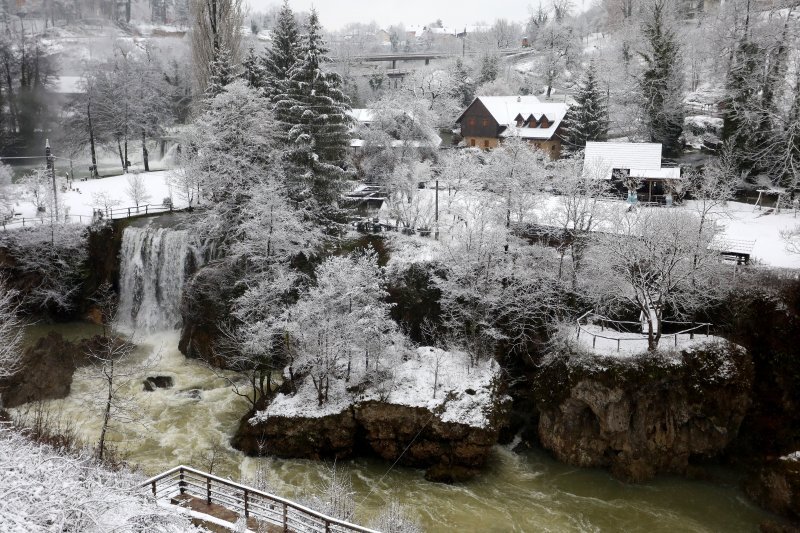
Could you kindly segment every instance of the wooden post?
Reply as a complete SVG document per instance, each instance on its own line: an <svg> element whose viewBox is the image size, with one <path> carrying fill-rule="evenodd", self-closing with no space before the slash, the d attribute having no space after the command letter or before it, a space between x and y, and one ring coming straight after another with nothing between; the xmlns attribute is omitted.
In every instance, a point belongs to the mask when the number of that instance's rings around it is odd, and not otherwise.
<svg viewBox="0 0 800 533"><path fill-rule="evenodd" d="M244 510L245 518L249 518L249 505L248 490L244 489Z"/></svg>
<svg viewBox="0 0 800 533"><path fill-rule="evenodd" d="M186 484L184 480L184 474L183 469L180 469L179 474L179 486L180 494L184 494L186 490L185 486Z"/></svg>
<svg viewBox="0 0 800 533"><path fill-rule="evenodd" d="M596 342L597 336L593 336L593 350L596 346Z"/></svg>
<svg viewBox="0 0 800 533"><path fill-rule="evenodd" d="M676 348L678 344L678 334L675 334L674 337L674 342Z"/></svg>
<svg viewBox="0 0 800 533"><path fill-rule="evenodd" d="M151 485L152 485L152 492L154 497L157 497L156 481L153 481Z"/></svg>
<svg viewBox="0 0 800 533"><path fill-rule="evenodd" d="M211 504L212 503L211 492L211 480L208 476L206 480L207 481L206 486L207 484L206 490L207 488L207 504Z"/></svg>
<svg viewBox="0 0 800 533"><path fill-rule="evenodd" d="M438 178L435 182L436 189L435 192L435 225L436 223L434 239L438 241L439 235L439 224L438 226L439 218L439 183Z"/></svg>
<svg viewBox="0 0 800 533"><path fill-rule="evenodd" d="M618 338L617 341L617 352L620 352L620 340L622 340Z"/></svg>
<svg viewBox="0 0 800 533"><path fill-rule="evenodd" d="M330 523L327 519L325 522L325 533L330 533Z"/></svg>
<svg viewBox="0 0 800 533"><path fill-rule="evenodd" d="M284 533L288 533L289 529L288 528L288 508L286 503L283 503L283 529Z"/></svg>

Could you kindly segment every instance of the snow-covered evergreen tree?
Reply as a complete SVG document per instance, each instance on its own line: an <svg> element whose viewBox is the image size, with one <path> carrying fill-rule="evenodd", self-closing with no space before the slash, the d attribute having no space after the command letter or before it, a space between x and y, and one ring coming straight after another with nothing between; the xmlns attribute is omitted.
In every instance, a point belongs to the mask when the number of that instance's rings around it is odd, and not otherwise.
<svg viewBox="0 0 800 533"><path fill-rule="evenodd" d="M267 80L267 74L262 59L256 55L254 48L250 47L247 55L242 64L243 69L242 76L249 86L255 89L262 89L266 86Z"/></svg>
<svg viewBox="0 0 800 533"><path fill-rule="evenodd" d="M209 107L188 133L183 145L192 147L191 154L187 155L184 172L195 176L205 199L212 207L198 222L201 233L214 241L220 253L227 253L229 246L238 240L242 222L247 213L247 206L253 194L253 188L264 177L277 171L275 165L277 158L274 137L275 123L269 110L265 106L257 91L247 86L243 80L237 80L227 86L225 90L209 101Z"/></svg>
<svg viewBox="0 0 800 533"><path fill-rule="evenodd" d="M231 57L227 47L222 46L215 58L211 62L209 66L209 77L205 95L209 98L213 98L225 91L225 87L231 83L234 79L234 75L231 63Z"/></svg>
<svg viewBox="0 0 800 533"><path fill-rule="evenodd" d="M286 159L294 166L293 174L296 179L294 194L305 196L309 194L322 205L334 205L341 183L349 174L343 167L349 142L350 110L349 103L341 88L341 78L338 74L324 71L323 66L329 60L316 11L312 10L303 40L299 59L291 70L284 92L275 98L275 116L283 130L287 148Z"/></svg>
<svg viewBox="0 0 800 533"><path fill-rule="evenodd" d="M564 137L569 148L575 150L585 147L587 141L603 141L607 139L609 123L607 106L596 76L595 65L591 63L586 71L585 78L579 87L575 99L577 103L567 114Z"/></svg>
<svg viewBox="0 0 800 533"><path fill-rule="evenodd" d="M643 108L648 134L651 141L661 143L665 153L674 154L680 151L679 138L682 132L684 115L682 104L683 79L680 43L669 19L668 0L656 0L650 7L643 23L642 30L646 43L645 50L639 52L645 64L645 68L639 80Z"/></svg>
<svg viewBox="0 0 800 533"><path fill-rule="evenodd" d="M272 47L268 50L263 59L263 67L265 71L265 89L268 97L274 98L285 92L285 85L289 78L291 70L298 61L300 53L300 37L296 20L287 0L285 0L279 12L275 26L272 32Z"/></svg>
<svg viewBox="0 0 800 533"><path fill-rule="evenodd" d="M452 76L454 84L452 95L463 109L471 104L475 97L475 93L477 84L473 78L471 73L462 60L458 58L452 68Z"/></svg>
<svg viewBox="0 0 800 533"><path fill-rule="evenodd" d="M754 111L757 106L758 83L757 79L761 69L761 52L758 45L745 36L740 42L732 59L726 82L726 99L723 114L722 140L731 146L739 170L745 172L753 168L753 163L747 155L753 134L757 125L752 121L755 117Z"/></svg>

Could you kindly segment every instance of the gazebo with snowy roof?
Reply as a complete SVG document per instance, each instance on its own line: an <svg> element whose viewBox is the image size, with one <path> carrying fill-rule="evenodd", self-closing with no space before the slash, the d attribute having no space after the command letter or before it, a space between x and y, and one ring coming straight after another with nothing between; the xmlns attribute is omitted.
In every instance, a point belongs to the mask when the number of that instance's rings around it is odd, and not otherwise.
<svg viewBox="0 0 800 533"><path fill-rule="evenodd" d="M593 142L589 141L586 145L583 171L585 176L612 181L625 181L632 180L642 183L637 190L639 195L648 202L660 202L668 196L669 192L668 187L669 181L682 179L680 168L662 167L661 156L663 146L659 143L635 143Z"/></svg>

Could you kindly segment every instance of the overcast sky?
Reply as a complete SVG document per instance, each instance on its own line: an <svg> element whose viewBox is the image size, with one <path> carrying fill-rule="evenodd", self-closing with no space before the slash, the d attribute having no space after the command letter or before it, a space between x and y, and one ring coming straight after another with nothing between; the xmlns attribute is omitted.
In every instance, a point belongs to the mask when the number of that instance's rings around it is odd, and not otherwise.
<svg viewBox="0 0 800 533"><path fill-rule="evenodd" d="M538 4L537 0L290 0L291 8L299 11L310 10L312 5L317 8L322 23L328 30L336 30L350 22L361 22L366 23L374 21L383 26L401 22L407 25L426 24L441 18L446 27L457 27L481 21L491 22L497 18L504 18L521 22L527 18L529 4ZM273 0L244 0L256 11L266 10L270 5L280 3Z"/></svg>

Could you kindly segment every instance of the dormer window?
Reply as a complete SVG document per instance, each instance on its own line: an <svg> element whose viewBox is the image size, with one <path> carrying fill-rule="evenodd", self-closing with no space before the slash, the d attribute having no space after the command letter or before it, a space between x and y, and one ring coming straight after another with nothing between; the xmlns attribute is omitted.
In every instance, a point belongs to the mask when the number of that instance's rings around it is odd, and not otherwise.
<svg viewBox="0 0 800 533"><path fill-rule="evenodd" d="M550 122L546 116L542 114L539 124L542 128L549 128L550 126Z"/></svg>
<svg viewBox="0 0 800 533"><path fill-rule="evenodd" d="M519 128L523 127L525 122L521 114L518 114L516 118L515 117L516 126Z"/></svg>
<svg viewBox="0 0 800 533"><path fill-rule="evenodd" d="M528 117L527 124L529 128L535 128L538 126L537 121L533 114L532 114Z"/></svg>

